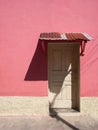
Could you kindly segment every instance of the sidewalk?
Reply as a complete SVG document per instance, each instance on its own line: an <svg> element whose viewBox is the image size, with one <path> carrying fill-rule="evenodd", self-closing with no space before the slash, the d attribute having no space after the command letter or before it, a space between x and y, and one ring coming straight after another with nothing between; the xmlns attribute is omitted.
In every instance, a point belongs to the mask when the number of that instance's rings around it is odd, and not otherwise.
<svg viewBox="0 0 98 130"><path fill-rule="evenodd" d="M52 117L50 116L12 116L4 117L0 117L0 130L98 130L98 117L87 115L71 116L67 116L61 117L57 115L57 116Z"/></svg>

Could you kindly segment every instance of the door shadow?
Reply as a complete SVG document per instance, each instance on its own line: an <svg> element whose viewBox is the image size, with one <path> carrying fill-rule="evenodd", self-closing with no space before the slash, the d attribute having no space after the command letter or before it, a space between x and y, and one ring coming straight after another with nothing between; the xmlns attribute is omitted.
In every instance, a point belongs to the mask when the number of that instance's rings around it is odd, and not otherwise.
<svg viewBox="0 0 98 130"><path fill-rule="evenodd" d="M43 50L43 48L42 44L40 40L38 40L37 47L36 49L33 57L30 64L25 76L24 80L27 81L34 81L47 80L48 79L47 72L47 45L46 43Z"/></svg>

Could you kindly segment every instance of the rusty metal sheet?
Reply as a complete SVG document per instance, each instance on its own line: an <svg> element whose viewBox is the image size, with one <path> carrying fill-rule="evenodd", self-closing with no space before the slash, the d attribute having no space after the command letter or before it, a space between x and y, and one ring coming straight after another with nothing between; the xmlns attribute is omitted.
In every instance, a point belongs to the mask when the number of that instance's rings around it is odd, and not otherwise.
<svg viewBox="0 0 98 130"><path fill-rule="evenodd" d="M65 40L70 41L74 41L79 40L84 41L82 40L87 41L93 40L91 39L93 38L86 33L61 33L55 32L51 32L49 33L41 33L40 35L40 39L43 40L63 40L67 41Z"/></svg>

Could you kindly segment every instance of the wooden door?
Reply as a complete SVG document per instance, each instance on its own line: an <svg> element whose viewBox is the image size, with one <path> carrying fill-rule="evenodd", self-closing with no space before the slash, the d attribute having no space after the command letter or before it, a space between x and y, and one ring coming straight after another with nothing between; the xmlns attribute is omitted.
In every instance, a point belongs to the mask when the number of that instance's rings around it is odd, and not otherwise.
<svg viewBox="0 0 98 130"><path fill-rule="evenodd" d="M50 43L49 45L48 43L48 66L49 90L49 99L50 107L53 108L76 108L78 106L79 102L79 47L77 43L74 47L73 44L54 44Z"/></svg>

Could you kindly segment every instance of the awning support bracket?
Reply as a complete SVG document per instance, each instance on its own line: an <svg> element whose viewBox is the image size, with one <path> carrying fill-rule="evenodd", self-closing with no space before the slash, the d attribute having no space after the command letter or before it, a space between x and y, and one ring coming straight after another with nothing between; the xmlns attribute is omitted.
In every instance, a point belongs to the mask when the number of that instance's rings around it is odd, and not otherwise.
<svg viewBox="0 0 98 130"><path fill-rule="evenodd" d="M42 39L42 49L44 53L46 49L45 47L45 43Z"/></svg>
<svg viewBox="0 0 98 130"><path fill-rule="evenodd" d="M84 56L85 49L87 41L82 41L80 45L80 56Z"/></svg>

